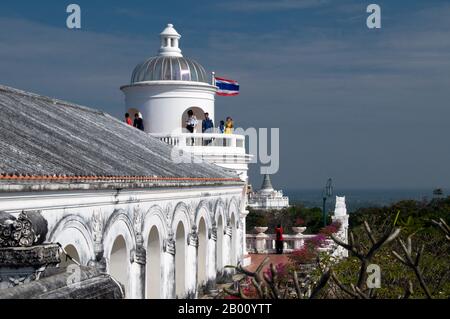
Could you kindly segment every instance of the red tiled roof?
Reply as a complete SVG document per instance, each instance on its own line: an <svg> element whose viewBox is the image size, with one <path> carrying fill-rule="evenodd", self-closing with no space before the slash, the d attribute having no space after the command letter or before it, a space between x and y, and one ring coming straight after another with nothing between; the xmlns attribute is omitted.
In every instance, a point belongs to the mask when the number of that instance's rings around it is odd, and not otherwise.
<svg viewBox="0 0 450 319"><path fill-rule="evenodd" d="M9 181L74 181L78 182L99 181L111 182L112 181L131 182L136 181L143 182L166 181L176 181L180 182L184 181L189 182L241 182L240 178L208 178L174 177L162 177L134 176L63 176L49 175L41 176L6 174L0 174L0 181L4 180Z"/></svg>

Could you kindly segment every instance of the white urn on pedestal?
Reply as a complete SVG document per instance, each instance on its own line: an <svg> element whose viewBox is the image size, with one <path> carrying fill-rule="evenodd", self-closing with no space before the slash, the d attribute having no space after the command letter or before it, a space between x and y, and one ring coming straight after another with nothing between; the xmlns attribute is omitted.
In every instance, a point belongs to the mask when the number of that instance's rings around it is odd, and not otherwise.
<svg viewBox="0 0 450 319"><path fill-rule="evenodd" d="M305 227L292 227L292 229L296 236L302 236L302 233L306 231L307 228Z"/></svg>
<svg viewBox="0 0 450 319"><path fill-rule="evenodd" d="M264 233L268 230L268 227L255 227L254 229L256 230L258 234L256 236L256 253L261 254L267 253L266 245L266 241L269 236Z"/></svg>
<svg viewBox="0 0 450 319"><path fill-rule="evenodd" d="M295 233L294 248L296 250L298 250L302 248L304 244L304 238L303 234L306 230L308 228L304 227L292 227L293 232Z"/></svg>

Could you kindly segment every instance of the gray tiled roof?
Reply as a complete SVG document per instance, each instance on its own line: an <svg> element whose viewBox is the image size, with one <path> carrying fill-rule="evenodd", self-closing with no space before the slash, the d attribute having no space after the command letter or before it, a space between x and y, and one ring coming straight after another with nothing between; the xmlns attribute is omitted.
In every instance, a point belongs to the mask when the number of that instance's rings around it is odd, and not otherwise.
<svg viewBox="0 0 450 319"><path fill-rule="evenodd" d="M0 174L58 175L93 176L149 176L179 178L236 178L237 176L209 163L193 164L176 164L171 159L171 147L130 126L103 112L58 100L21 91L0 85Z"/></svg>

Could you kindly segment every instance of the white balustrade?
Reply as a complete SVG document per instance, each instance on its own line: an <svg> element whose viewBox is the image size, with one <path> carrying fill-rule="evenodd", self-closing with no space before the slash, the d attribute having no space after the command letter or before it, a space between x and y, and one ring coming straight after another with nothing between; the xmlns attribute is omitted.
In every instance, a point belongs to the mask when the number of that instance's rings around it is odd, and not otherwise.
<svg viewBox="0 0 450 319"><path fill-rule="evenodd" d="M261 254L272 254L276 253L276 234L259 234L246 234L247 251L250 253ZM314 238L317 235L308 235L298 234L294 235L286 234L283 237L283 247L284 245L283 253L292 253L293 251L301 249L304 245L306 240ZM325 248L319 248L319 251L331 251L333 244L332 240L327 240Z"/></svg>
<svg viewBox="0 0 450 319"><path fill-rule="evenodd" d="M152 136L159 139L164 142L168 144L173 146L186 147L205 147L212 148L216 147L225 148L233 148L238 150L245 154L245 136L241 135L230 134L212 133L180 133L178 134L149 134Z"/></svg>

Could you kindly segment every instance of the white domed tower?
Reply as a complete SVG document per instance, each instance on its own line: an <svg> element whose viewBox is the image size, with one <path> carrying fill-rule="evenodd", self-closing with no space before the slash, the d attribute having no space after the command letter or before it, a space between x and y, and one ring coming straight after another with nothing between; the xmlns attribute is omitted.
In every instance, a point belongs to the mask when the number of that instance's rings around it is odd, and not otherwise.
<svg viewBox="0 0 450 319"><path fill-rule="evenodd" d="M248 182L248 165L251 161L252 155L247 154L245 146L245 135L223 134L217 128L221 119L215 119L215 97L218 89L215 85L215 79L213 75L209 76L201 65L194 60L183 57L179 44L181 36L170 23L161 34L161 46L157 56L150 58L137 66L132 75L131 84L122 87L126 100L126 111L134 118L135 114L141 113L144 120L144 128L146 132L162 141L174 146L175 151L180 149L189 154L195 155L195 159L199 158L237 173L242 181ZM242 194L239 210L239 236L234 239L240 242L238 255L246 256L245 219L248 213L247 208L246 184L242 190ZM192 110L198 121L194 134L187 131L186 125L189 110ZM215 128L206 132L202 132L202 122L205 118L205 113L209 113L209 117L213 120ZM248 266L250 258L246 257L243 263Z"/></svg>
<svg viewBox="0 0 450 319"><path fill-rule="evenodd" d="M150 58L136 66L132 75L131 84L121 88L126 98L126 110L132 117L139 112L143 115L145 131L149 133L167 134L172 133L181 133L185 127L188 111L192 109L199 122L195 131L201 133L201 125L205 112L209 113L210 118L214 120L214 105L217 88L211 84L212 79L201 65L194 60L183 57L182 52L179 46L180 35L170 23L161 34L161 46L157 56Z"/></svg>
<svg viewBox="0 0 450 319"><path fill-rule="evenodd" d="M215 98L217 90L213 74L208 75L204 68L194 60L183 57L179 44L181 37L172 24L168 24L161 34L161 45L157 56L150 58L136 66L132 75L131 84L121 87L126 99L126 110L134 120L135 114L142 113L145 131L167 143L178 147L224 168L236 171L243 181L247 181L248 164L251 160L251 155L246 154L245 143L245 136L233 134L221 134L217 128L221 119L215 119ZM186 130L186 122L189 110L192 110L198 121L196 128L192 134ZM205 118L205 113L209 113L209 117L213 120L215 127L212 132L202 133L202 122Z"/></svg>

